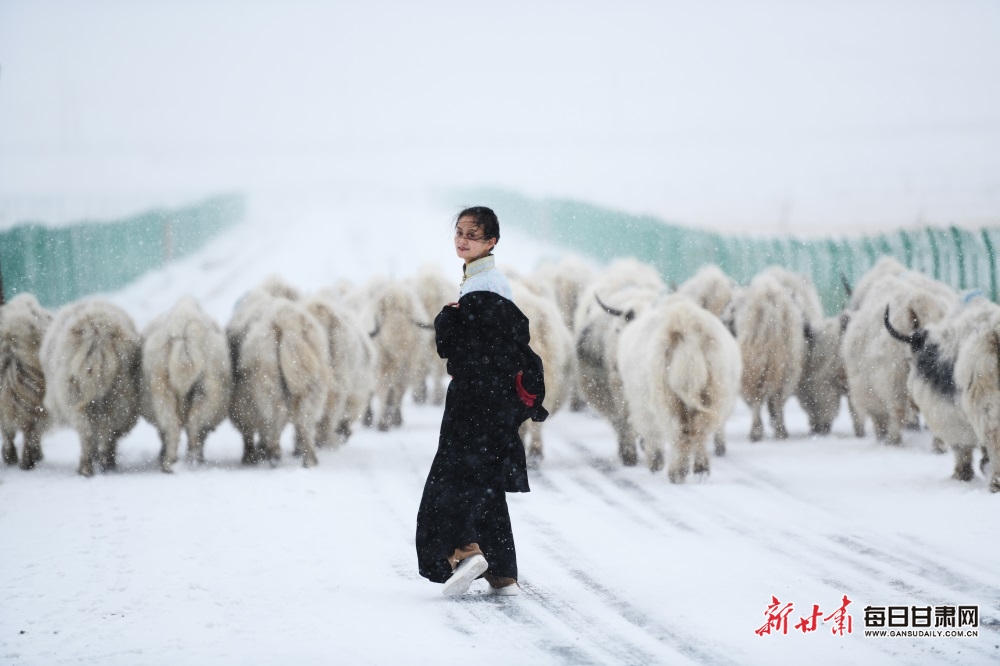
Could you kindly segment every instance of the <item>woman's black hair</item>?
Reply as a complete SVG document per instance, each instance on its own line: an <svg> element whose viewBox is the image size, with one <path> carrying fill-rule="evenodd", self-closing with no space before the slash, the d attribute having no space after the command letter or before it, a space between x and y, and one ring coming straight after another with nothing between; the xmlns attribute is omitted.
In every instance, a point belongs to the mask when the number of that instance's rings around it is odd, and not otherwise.
<svg viewBox="0 0 1000 666"><path fill-rule="evenodd" d="M490 208L483 206L473 206L463 210L456 216L454 224L457 228L458 221L466 217L472 218L474 225L481 230L484 239L494 239L498 242L500 238L499 222L496 213Z"/></svg>

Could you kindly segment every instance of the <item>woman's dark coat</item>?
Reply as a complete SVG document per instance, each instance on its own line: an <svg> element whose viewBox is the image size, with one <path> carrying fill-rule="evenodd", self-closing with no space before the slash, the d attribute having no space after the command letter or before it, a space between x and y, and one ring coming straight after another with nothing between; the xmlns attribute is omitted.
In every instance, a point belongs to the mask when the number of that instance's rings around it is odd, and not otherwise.
<svg viewBox="0 0 1000 666"><path fill-rule="evenodd" d="M526 418L542 421L548 415L541 405L544 395L541 360L529 347L528 320L512 301L492 292L475 290L462 297L457 307L447 305L435 319L437 353L448 360L447 367L452 379L448 389L437 452L426 483L417 521L417 548L421 574L440 583L452 573L445 558L457 547L487 539L489 509L503 492L529 492L525 451L517 430Z"/></svg>

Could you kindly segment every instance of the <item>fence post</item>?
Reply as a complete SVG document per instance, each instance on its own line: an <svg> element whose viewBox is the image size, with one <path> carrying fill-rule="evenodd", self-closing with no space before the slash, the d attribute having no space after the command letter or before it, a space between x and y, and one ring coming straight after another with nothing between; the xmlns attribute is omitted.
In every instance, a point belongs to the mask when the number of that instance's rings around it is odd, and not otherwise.
<svg viewBox="0 0 1000 666"><path fill-rule="evenodd" d="M964 254L960 230L955 226L951 226L950 230L957 252L959 279L959 289L963 290L967 289L966 270L965 256Z"/></svg>
<svg viewBox="0 0 1000 666"><path fill-rule="evenodd" d="M941 271L940 258L940 251L937 242L935 238L933 229L929 228L926 231L931 247L933 267L934 273L933 277L938 280L940 280Z"/></svg>
<svg viewBox="0 0 1000 666"><path fill-rule="evenodd" d="M998 297L997 288L998 290L997 279L996 252L992 242L989 236L988 230L985 229L980 232L987 250L990 274L990 278L991 300L996 302Z"/></svg>

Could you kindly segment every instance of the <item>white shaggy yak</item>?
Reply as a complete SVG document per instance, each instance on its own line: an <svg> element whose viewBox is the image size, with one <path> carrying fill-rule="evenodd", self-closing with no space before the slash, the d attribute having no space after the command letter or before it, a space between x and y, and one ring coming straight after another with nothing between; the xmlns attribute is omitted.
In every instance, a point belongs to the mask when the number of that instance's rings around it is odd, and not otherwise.
<svg viewBox="0 0 1000 666"><path fill-rule="evenodd" d="M566 326L569 330L573 330L575 313L587 287L594 279L595 271L589 263L576 254L567 254L557 262L546 262L539 265L527 280L532 284L540 285L554 298Z"/></svg>
<svg viewBox="0 0 1000 666"><path fill-rule="evenodd" d="M555 414L570 397L575 377L575 355L572 338L555 303L534 293L523 283L518 281L511 285L514 302L529 320L530 347L543 360L545 395L543 405L550 415ZM542 435L542 423L528 419L520 428L521 436L530 458L541 459L544 455L544 445Z"/></svg>
<svg viewBox="0 0 1000 666"><path fill-rule="evenodd" d="M937 296L948 299L955 296L954 291L943 283L919 271L907 267L891 256L882 256L865 274L852 291L847 311L852 312L857 311L872 293L877 293L880 289L879 284L882 279L889 277L894 277L907 280L916 288L922 288Z"/></svg>
<svg viewBox="0 0 1000 666"><path fill-rule="evenodd" d="M633 289L642 289L665 293L667 289L656 269L650 265L632 258L619 258L610 263L585 289L574 313L572 329L578 337L583 328L596 319L601 319L606 312L605 308L600 304L600 299L605 301L620 290Z"/></svg>
<svg viewBox="0 0 1000 666"><path fill-rule="evenodd" d="M420 405L428 401L428 381L430 384L430 401L435 405L443 405L445 398L447 381L446 360L438 356L433 336L426 336L428 344L423 348L423 355L413 389L414 402ZM414 280L414 286L428 320L421 323L433 328L433 320L445 305L458 300L458 286L447 280L436 266L428 265L423 267Z"/></svg>
<svg viewBox="0 0 1000 666"><path fill-rule="evenodd" d="M184 297L168 312L152 320L143 331L142 364L142 415L157 428L161 440L160 465L162 471L170 473L176 460L180 435L183 430L187 439L187 457L190 462L204 462L204 440L225 418L229 409L232 386L232 366L226 339L220 326L204 312L193 298Z"/></svg>
<svg viewBox="0 0 1000 666"><path fill-rule="evenodd" d="M428 316L415 293L409 286L397 281L388 280L374 283L369 292L372 319L375 327L372 333L372 340L376 349L375 398L381 406L381 412L375 423L378 430L385 431L402 425L401 403L410 388L415 384L420 372L420 362L425 348L433 344L433 332L420 326L428 322Z"/></svg>
<svg viewBox="0 0 1000 666"><path fill-rule="evenodd" d="M847 392L846 375L840 355L840 345L846 321L836 317L824 318L822 306L816 289L810 278L778 266L771 266L760 273L773 278L783 285L800 311L807 344L802 362L802 373L793 393L807 415L811 432L815 434L828 434L840 409L841 399Z"/></svg>
<svg viewBox="0 0 1000 666"><path fill-rule="evenodd" d="M690 278L681 284L677 289L677 293L687 297L704 309L721 318L732 300L737 286L734 280L727 275L720 267L714 264L708 264L703 266Z"/></svg>
<svg viewBox="0 0 1000 666"><path fill-rule="evenodd" d="M977 299L978 307L984 311L965 336L958 350L955 365L955 380L960 392L961 404L977 436L979 442L985 449L992 466L992 472L989 488L991 492L1000 492L1000 308L984 299Z"/></svg>
<svg viewBox="0 0 1000 666"><path fill-rule="evenodd" d="M43 459L41 436L46 427L48 419L44 404L46 383L39 355L42 339L52 320L52 313L41 306L32 294L20 294L0 307L0 431L3 439L2 460L10 466L19 462L14 440L18 432L23 432L23 448L19 466L26 471Z"/></svg>
<svg viewBox="0 0 1000 666"><path fill-rule="evenodd" d="M802 373L794 393L807 416L811 433L824 435L830 433L833 422L839 414L842 399L848 392L846 372L841 354L842 339L847 320L840 317L828 317L811 323L806 330L807 351L805 356Z"/></svg>
<svg viewBox="0 0 1000 666"><path fill-rule="evenodd" d="M997 421L1000 398L997 343L1000 338L1000 307L982 298L977 298L966 304L960 304L937 323L904 336L892 326L888 309L884 318L886 328L892 337L906 343L912 353L907 387L934 434L955 452L954 478L965 482L974 479L973 452L978 446L986 446L991 458L997 454ZM990 486L992 492L1000 491L1000 476L995 469Z"/></svg>
<svg viewBox="0 0 1000 666"><path fill-rule="evenodd" d="M720 431L732 411L739 389L741 374L741 360L738 345L718 318L685 296L671 295L661 299L641 314L621 334L618 350L618 363L632 423L641 440L649 468L655 472L663 467L663 443L668 441L673 451L667 474L672 483L683 482L692 466L695 474L709 474L710 466L705 444L710 434Z"/></svg>
<svg viewBox="0 0 1000 666"><path fill-rule="evenodd" d="M235 344L233 371L234 382L229 416L242 435L244 446L243 463L251 464L266 456L273 466L281 458L280 434L289 421L294 425L296 447L303 454L303 466L310 467L317 463L315 448L316 428L326 406L328 386L331 382L326 336L320 324L299 304L283 298L276 298L259 289L241 299L226 332L232 349ZM255 446L254 439L259 434L259 446Z"/></svg>
<svg viewBox="0 0 1000 666"><path fill-rule="evenodd" d="M334 293L323 290L305 300L304 306L323 328L327 338L331 376L326 407L317 429L316 442L318 446L345 443L352 434L351 425L362 416L370 401L373 389L373 378L375 351L367 332L363 331L345 305L337 301Z"/></svg>
<svg viewBox="0 0 1000 666"><path fill-rule="evenodd" d="M633 259L614 261L587 289L580 303L575 317L577 366L580 384L588 403L610 422L617 435L619 457L624 465L637 465L636 436L628 416L628 407L623 392L617 359L618 339L623 329L658 296L666 293L665 286L654 269Z"/></svg>
<svg viewBox="0 0 1000 666"><path fill-rule="evenodd" d="M753 420L750 436L751 441L760 441L765 434L760 412L766 404L775 437L782 439L787 438L784 416L784 405L795 390L801 376L806 343L801 311L784 286L772 277L763 274L755 277L745 289L739 291L733 301L731 327L740 349L742 361L741 394L751 409Z"/></svg>
<svg viewBox="0 0 1000 666"><path fill-rule="evenodd" d="M770 276L783 286L787 291L796 305L802 313L804 321L810 324L823 318L823 310L818 293L811 279L804 275L790 271L780 266L772 265L761 271L760 275Z"/></svg>
<svg viewBox="0 0 1000 666"><path fill-rule="evenodd" d="M844 362L851 403L860 422L871 417L877 438L895 446L902 442L901 430L912 414L911 397L907 388L910 352L888 334L884 321L886 308L890 307L892 327L903 335L910 335L916 330L939 321L958 299L954 294L947 298L936 292L916 286L905 276L886 275L875 282L857 311L852 313L842 340L841 355Z"/></svg>
<svg viewBox="0 0 1000 666"><path fill-rule="evenodd" d="M557 305L567 328L575 338L574 319L584 292L594 278L595 271L591 264L575 254L568 254L557 262L547 262L539 265L529 279L531 284L541 285ZM574 411L582 411L586 406L586 398L580 385L579 378L574 371L570 408Z"/></svg>
<svg viewBox="0 0 1000 666"><path fill-rule="evenodd" d="M57 422L71 426L78 432L81 442L81 458L78 472L86 477L94 474L93 464L96 458L104 471L117 467L117 441L136 425L140 411L140 388L141 339L129 315L119 307L96 297L65 306L55 316L43 339L41 351L41 361L46 380L45 407Z"/></svg>

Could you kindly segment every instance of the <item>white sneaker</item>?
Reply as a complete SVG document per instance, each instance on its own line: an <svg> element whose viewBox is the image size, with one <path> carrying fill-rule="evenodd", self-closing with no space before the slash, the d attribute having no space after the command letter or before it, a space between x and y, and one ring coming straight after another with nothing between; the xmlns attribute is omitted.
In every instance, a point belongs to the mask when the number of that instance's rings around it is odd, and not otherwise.
<svg viewBox="0 0 1000 666"><path fill-rule="evenodd" d="M483 555L476 554L461 561L451 576L444 584L442 592L445 596L453 597L462 595L467 592L473 581L486 571L488 567L487 561Z"/></svg>
<svg viewBox="0 0 1000 666"><path fill-rule="evenodd" d="M490 587L488 593L493 596L518 596L521 592L519 584L515 582L515 583L499 588Z"/></svg>

